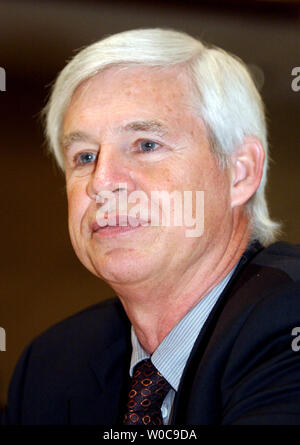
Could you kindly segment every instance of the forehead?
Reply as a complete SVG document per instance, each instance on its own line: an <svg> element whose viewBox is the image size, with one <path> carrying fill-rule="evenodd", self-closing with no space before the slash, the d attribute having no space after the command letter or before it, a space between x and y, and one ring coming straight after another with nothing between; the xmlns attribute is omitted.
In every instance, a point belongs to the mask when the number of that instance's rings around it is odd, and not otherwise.
<svg viewBox="0 0 300 445"><path fill-rule="evenodd" d="M158 69L153 67L122 66L120 67L111 67L83 82L75 91L73 95L65 117L67 121L70 114L85 114L97 112L100 113L109 111L110 109L118 114L130 112L132 107L137 106L149 113L165 113L174 115L181 114L188 108L190 108L191 100L191 83L185 71L181 68Z"/></svg>

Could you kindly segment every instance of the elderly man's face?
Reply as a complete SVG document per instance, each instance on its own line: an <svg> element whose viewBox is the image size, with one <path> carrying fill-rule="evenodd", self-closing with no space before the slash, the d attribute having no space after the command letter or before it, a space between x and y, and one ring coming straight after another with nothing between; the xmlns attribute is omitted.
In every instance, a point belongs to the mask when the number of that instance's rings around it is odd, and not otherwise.
<svg viewBox="0 0 300 445"><path fill-rule="evenodd" d="M157 284L176 279L210 257L216 247L229 238L232 228L229 174L221 171L210 149L206 131L201 121L192 110L191 87L184 73L178 69L158 70L145 67L132 67L125 69L111 68L85 82L76 90L66 114L64 122L66 180L69 209L69 228L72 243L78 257L87 268L110 283L129 285L152 281ZM101 206L95 196L105 190L119 194L118 187L119 183L126 184L128 197L132 191L143 191L150 201L152 191L183 192L204 191L205 210L204 233L199 237L186 237L187 227L171 225L149 226L98 228L96 222L97 211Z"/></svg>

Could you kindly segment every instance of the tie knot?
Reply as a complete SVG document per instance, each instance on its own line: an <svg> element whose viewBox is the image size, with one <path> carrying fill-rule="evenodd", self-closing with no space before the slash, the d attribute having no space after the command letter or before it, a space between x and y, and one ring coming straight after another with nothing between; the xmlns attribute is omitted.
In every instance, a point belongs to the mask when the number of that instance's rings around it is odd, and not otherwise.
<svg viewBox="0 0 300 445"><path fill-rule="evenodd" d="M126 424L139 424L150 425L148 424L158 425L162 424L162 418L160 410L163 400L171 387L167 381L155 367L149 358L137 364L134 370L128 404L127 403L128 412L125 417L124 422Z"/></svg>

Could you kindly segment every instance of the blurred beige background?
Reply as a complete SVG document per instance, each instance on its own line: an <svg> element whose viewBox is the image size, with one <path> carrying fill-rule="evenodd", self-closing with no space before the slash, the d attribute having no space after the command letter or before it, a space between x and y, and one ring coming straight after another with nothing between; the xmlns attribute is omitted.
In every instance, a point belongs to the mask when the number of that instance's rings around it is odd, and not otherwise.
<svg viewBox="0 0 300 445"><path fill-rule="evenodd" d="M6 92L0 92L1 176L1 233L2 237L0 313L0 326L6 329L6 352L0 352L0 406L5 403L8 385L13 369L22 350L31 339L54 323L113 294L112 290L85 270L76 258L69 241L67 229L67 211L63 178L46 152L39 115L49 91L48 87L74 50L115 32L138 27L169 27L185 31L236 54L252 67L262 88L261 92L266 104L269 124L272 161L269 179L268 196L272 216L284 223L283 241L299 242L299 102L300 94L291 90L292 68L300 65L299 2L245 1L239 7L237 2L157 1L127 1L0 1L0 66L5 68L7 77Z"/></svg>

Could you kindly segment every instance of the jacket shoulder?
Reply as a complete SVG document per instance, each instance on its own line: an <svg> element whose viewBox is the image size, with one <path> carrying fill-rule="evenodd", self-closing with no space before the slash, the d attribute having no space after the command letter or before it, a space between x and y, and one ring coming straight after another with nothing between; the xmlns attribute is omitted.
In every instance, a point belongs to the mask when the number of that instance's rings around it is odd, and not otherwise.
<svg viewBox="0 0 300 445"><path fill-rule="evenodd" d="M84 353L85 355L93 351L96 344L101 349L108 346L119 338L123 337L129 328L129 323L121 304L117 298L112 298L91 306L51 326L32 341L33 348L47 353L48 357L52 353L56 355L61 350L67 349L69 352Z"/></svg>
<svg viewBox="0 0 300 445"><path fill-rule="evenodd" d="M298 281L300 277L300 245L295 245L285 242L278 242L271 245L264 249L255 256L252 263L261 266L270 267L277 270L282 272L289 276L290 279L294 281Z"/></svg>
<svg viewBox="0 0 300 445"><path fill-rule="evenodd" d="M119 301L115 298L89 307L52 326L29 343L23 352L16 366L10 385L8 397L8 404L1 420L5 424L41 424L48 423L59 424L68 422L68 400L76 397L93 396L99 392L98 374L95 374L95 361L99 362L99 374L105 365L124 356L127 352L130 325Z"/></svg>
<svg viewBox="0 0 300 445"><path fill-rule="evenodd" d="M236 324L236 332L232 339L222 379L223 401L223 423L244 424L289 424L298 424L300 412L300 386L299 382L300 362L300 356L298 350L299 338L294 338L300 331L300 285L299 281L300 261L300 246L280 242L272 245L262 250L249 262L244 271L246 278L242 279L242 284L236 293L235 298L236 307L243 307L245 300L249 303L244 305L243 315Z"/></svg>
<svg viewBox="0 0 300 445"><path fill-rule="evenodd" d="M227 287L220 302L220 306L229 306L232 310L232 305L235 305L238 313L242 313L244 309L248 310L253 305L266 298L268 299L274 294L285 293L285 289L291 285L299 282L300 272L300 246L282 242L277 242L263 249L260 245L260 250L255 252L249 257L243 256L237 269Z"/></svg>

